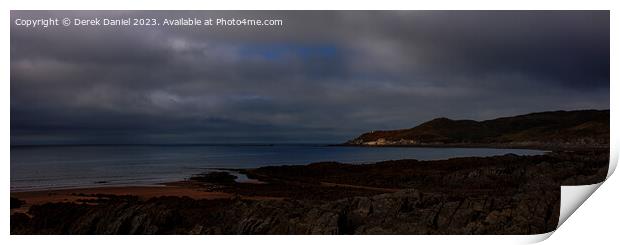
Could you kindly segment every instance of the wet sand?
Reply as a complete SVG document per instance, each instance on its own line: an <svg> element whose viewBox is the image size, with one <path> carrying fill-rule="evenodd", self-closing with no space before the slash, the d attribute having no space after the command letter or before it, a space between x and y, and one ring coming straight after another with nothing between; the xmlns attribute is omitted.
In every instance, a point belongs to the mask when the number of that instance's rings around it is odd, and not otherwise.
<svg viewBox="0 0 620 245"><path fill-rule="evenodd" d="M11 209L12 213L17 212L26 212L30 206L56 202L82 202L88 200L96 200L98 195L114 195L118 196L127 195L136 196L143 199L147 199L155 197L170 196L175 196L179 197L186 196L195 199L210 199L229 198L234 195L228 193L213 191L209 191L203 188L179 182L155 186L123 186L103 187L79 188L35 191L11 192L11 197L17 198L26 202L23 206L17 209Z"/></svg>

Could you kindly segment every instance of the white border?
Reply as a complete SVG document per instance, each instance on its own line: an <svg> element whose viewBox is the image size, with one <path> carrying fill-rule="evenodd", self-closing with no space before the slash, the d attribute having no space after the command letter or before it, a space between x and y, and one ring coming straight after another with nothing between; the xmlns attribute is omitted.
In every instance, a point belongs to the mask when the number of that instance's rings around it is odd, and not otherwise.
<svg viewBox="0 0 620 245"><path fill-rule="evenodd" d="M248 0L206 1L202 2L186 0L163 1L157 0L110 0L97 2L91 1L59 1L31 0L23 1L2 2L4 6L2 32L4 33L2 41L3 64L0 68L5 79L1 86L3 104L1 108L3 119L1 132L6 142L2 149L3 169L1 173L5 188L3 192L4 200L0 204L6 211L9 202L10 170L10 56L9 25L10 15L9 10L44 9L54 10L75 9L145 10L230 9L284 10L289 9L412 9L461 9L465 10L488 9L551 9L574 10L611 10L611 44L618 42L618 28L617 8L613 1L595 0L584 1L566 0L551 0L547 1L525 0L508 2L504 1L478 0L461 1L457 0L413 1L350 1L316 0L311 2L272 0ZM552 234L544 234L535 236L359 236L163 236L159 236L155 239L148 239L151 244L168 244L172 242L194 243L199 242L227 243L280 244L290 243L303 244L331 243L338 244L359 243L364 244L417 242L446 244L513 243L528 243L543 240ZM572 223L570 218L564 226L571 226L557 230L557 238L552 238L549 242L557 244L569 241L588 241L608 238L616 241L614 225L618 220L617 208L619 202L616 193L620 185L620 181L612 180L613 186L602 185L600 193L595 193L592 202L588 201L576 213L582 221ZM108 236L104 238L91 236L9 236L9 212L5 211L5 215L1 223L1 228L6 234L5 239L12 243L41 244L109 244L113 242L130 243L141 242L153 236ZM615 168L618 158L618 135L612 126L611 137L612 144L610 174ZM610 108L617 108L618 102L613 95L618 95L617 74L611 69L611 85ZM618 50L611 45L611 67L618 63ZM611 125L617 125L618 115L611 109ZM590 217L599 217L599 219L587 219Z"/></svg>

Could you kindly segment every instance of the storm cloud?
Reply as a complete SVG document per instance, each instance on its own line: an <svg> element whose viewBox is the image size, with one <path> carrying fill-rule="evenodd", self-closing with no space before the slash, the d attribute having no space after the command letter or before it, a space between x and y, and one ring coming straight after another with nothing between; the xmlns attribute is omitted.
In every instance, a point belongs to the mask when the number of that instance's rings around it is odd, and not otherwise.
<svg viewBox="0 0 620 245"><path fill-rule="evenodd" d="M609 11L136 11L11 11L12 24L15 19L95 17L108 18L145 17L170 18L190 17L215 18L283 19L284 26L172 27L71 27L25 28L11 24L11 144L147 143L213 143L342 142L365 131L380 129L408 128L436 117L480 120L538 111L609 108Z"/></svg>

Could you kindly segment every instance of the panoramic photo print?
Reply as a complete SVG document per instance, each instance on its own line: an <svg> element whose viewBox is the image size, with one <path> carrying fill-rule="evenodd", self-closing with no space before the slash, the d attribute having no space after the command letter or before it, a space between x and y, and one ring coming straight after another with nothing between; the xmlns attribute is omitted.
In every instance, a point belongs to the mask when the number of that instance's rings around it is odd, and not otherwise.
<svg viewBox="0 0 620 245"><path fill-rule="evenodd" d="M607 179L610 153L610 11L10 11L10 235L59 234L230 234L336 234L446 235L451 234L528 235L554 232L560 221L561 186L592 185Z"/></svg>

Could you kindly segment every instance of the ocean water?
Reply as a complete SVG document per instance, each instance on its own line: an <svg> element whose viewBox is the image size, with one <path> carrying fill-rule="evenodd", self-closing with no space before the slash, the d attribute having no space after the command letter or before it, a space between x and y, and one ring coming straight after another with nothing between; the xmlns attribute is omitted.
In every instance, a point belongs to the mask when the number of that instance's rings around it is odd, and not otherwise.
<svg viewBox="0 0 620 245"><path fill-rule="evenodd" d="M159 145L124 145L122 146L38 146L34 147L20 146L11 147L11 191L35 190L116 185L150 185L189 178L191 175L203 172L213 168L252 168L273 165L293 165L324 161L335 161L359 164L388 160L407 159L430 160L469 156L488 156L508 154L527 155L543 154L545 151L518 149L461 148L422 148L400 147L340 147L320 145Z"/></svg>

